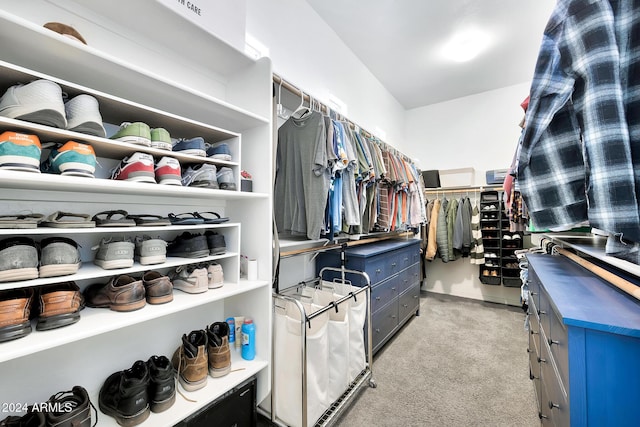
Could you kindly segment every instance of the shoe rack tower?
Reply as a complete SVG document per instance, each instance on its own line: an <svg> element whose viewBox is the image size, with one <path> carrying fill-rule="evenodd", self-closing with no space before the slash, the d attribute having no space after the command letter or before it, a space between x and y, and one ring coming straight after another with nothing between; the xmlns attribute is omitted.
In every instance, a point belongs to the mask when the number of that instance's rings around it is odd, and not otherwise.
<svg viewBox="0 0 640 427"><path fill-rule="evenodd" d="M166 8L159 1L143 0L119 9L100 1L55 1L14 2L0 10L0 90L43 77L58 83L70 98L83 92L97 97L104 122L116 126L125 121L142 121L154 127L165 127L173 137L202 136L209 143L224 141L229 145L233 159L227 162L175 153L0 117L0 132L10 130L36 134L42 142L75 140L93 145L99 163L95 179L4 170L0 170L0 214L71 212L94 214L106 210L122 209L131 214L157 214L214 211L231 220L223 224L153 227L40 228L25 230L0 229L0 239L22 234L37 241L49 236L62 235L76 240L80 244L83 264L75 275L0 283L0 290L37 286L73 280L83 289L94 283L106 283L112 275L129 274L138 276L151 269L166 273L177 266L214 259L224 267L224 287L195 295L174 290L174 301L126 313L85 307L78 323L49 331L33 331L26 337L0 344L0 402L30 403L44 402L52 395L80 384L87 389L96 408L100 386L111 373L129 368L137 360L146 360L152 355L173 355L182 335L235 315L252 317L256 326L256 359L245 362L237 352L233 354L231 373L221 378L209 378L206 388L193 392L182 392L196 402L189 402L178 394L175 405L162 414L152 414L143 425L172 426L251 377L257 376L257 403L266 398L270 391L271 338L271 248L272 198L271 63L267 58L256 61ZM184 231L201 234L210 229L226 236L226 254L195 259L169 257L163 264L105 271L94 265L92 249L102 238L145 235L171 240ZM170 154L182 164L210 162L232 169L238 191L183 187L109 180L110 167L138 150L158 157ZM41 27L46 22L55 20L93 28L93 37L84 33L88 46ZM240 276L240 255L258 259L258 279L250 281ZM253 193L240 192L240 170L248 170L253 176ZM98 426L116 425L115 419L100 413ZM127 46L119 56L119 48L101 49L100 43ZM172 23L165 35L158 23ZM142 12L154 19L138 19Z"/></svg>
<svg viewBox="0 0 640 427"><path fill-rule="evenodd" d="M480 197L480 224L483 242L485 262L479 269L479 278L482 283L488 285L502 285L508 287L521 287L520 271L515 251L523 248L523 236L521 232L510 232L509 225L509 220L506 214L504 203L504 191L482 191Z"/></svg>

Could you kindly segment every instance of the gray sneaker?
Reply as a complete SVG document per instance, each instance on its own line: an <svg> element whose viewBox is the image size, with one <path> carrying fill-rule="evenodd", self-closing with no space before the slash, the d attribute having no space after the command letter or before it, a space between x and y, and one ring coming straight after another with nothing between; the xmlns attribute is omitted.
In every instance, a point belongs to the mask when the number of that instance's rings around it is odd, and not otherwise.
<svg viewBox="0 0 640 427"><path fill-rule="evenodd" d="M94 250L98 250L94 259L94 263L104 269L114 269L132 267L134 258L134 243L128 239L124 239L119 241L113 241L110 239L102 239L99 245L92 248Z"/></svg>
<svg viewBox="0 0 640 427"><path fill-rule="evenodd" d="M166 260L167 246L167 242L159 238L154 239L144 234L142 237L138 236L135 239L135 256L141 265L147 265L164 263Z"/></svg>
<svg viewBox="0 0 640 427"><path fill-rule="evenodd" d="M216 176L217 169L215 165L206 163L200 164L189 166L182 174L182 186L200 187L204 187L216 189L218 188L218 182Z"/></svg>
<svg viewBox="0 0 640 427"><path fill-rule="evenodd" d="M184 292L193 294L206 292L208 289L208 273L206 268L203 268L196 265L185 265L177 267L169 276L173 284L174 289L178 289Z"/></svg>
<svg viewBox="0 0 640 427"><path fill-rule="evenodd" d="M233 172L231 168L226 167L222 167L217 173L216 175L219 188L225 190L236 190L237 188L234 178Z"/></svg>
<svg viewBox="0 0 640 427"><path fill-rule="evenodd" d="M68 275L76 273L81 265L80 254L77 243L73 240L65 237L52 237L41 240L41 255L39 271L40 277L51 277Z"/></svg>
<svg viewBox="0 0 640 427"><path fill-rule="evenodd" d="M0 241L0 282L16 281L34 279L38 277L38 252L35 242L29 238L17 236Z"/></svg>

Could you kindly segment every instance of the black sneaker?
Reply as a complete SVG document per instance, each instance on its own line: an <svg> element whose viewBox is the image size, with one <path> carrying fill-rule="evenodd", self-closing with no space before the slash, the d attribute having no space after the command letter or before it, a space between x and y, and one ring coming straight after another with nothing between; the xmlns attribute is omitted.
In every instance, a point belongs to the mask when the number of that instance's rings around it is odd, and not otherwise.
<svg viewBox="0 0 640 427"><path fill-rule="evenodd" d="M205 232L210 253L210 255L220 255L226 253L226 245L224 236L215 232L209 230Z"/></svg>
<svg viewBox="0 0 640 427"><path fill-rule="evenodd" d="M106 379L99 393L99 408L105 414L113 417L121 426L131 427L139 424L145 421L150 415L150 407L148 397L148 389L150 382L149 370L145 362L138 359L130 369L114 373Z"/></svg>
<svg viewBox="0 0 640 427"><path fill-rule="evenodd" d="M56 410L45 412L46 425L50 426L67 427L90 427L92 423L91 416L91 405L87 390L80 386L74 386L72 391L60 392L50 397L47 403L47 407Z"/></svg>
<svg viewBox="0 0 640 427"><path fill-rule="evenodd" d="M207 242L207 238L203 235L192 234L188 232L184 232L169 243L167 250L167 255L176 257L197 258L209 256L209 247Z"/></svg>
<svg viewBox="0 0 640 427"><path fill-rule="evenodd" d="M29 411L28 413L22 416L10 416L0 421L0 427L44 427L47 425L45 421L45 417L43 413L39 412L33 412Z"/></svg>
<svg viewBox="0 0 640 427"><path fill-rule="evenodd" d="M151 356L147 362L150 376L150 381L148 391L150 406L151 411L155 413L163 412L169 408L174 404L176 392L175 385L175 380L173 368L168 358L164 356Z"/></svg>

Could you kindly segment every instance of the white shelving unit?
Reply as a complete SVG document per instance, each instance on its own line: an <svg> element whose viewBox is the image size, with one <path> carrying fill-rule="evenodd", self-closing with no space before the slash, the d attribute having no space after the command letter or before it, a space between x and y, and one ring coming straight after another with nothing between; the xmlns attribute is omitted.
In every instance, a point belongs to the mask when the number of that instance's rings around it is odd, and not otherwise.
<svg viewBox="0 0 640 427"><path fill-rule="evenodd" d="M272 200L271 64L267 58L255 61L152 0L136 1L136 8L143 4L147 13L172 20L181 36L199 41L184 49L169 32L156 35L141 27L138 49L142 58L162 51L159 61L177 61L164 68L151 64L147 67L96 46L86 46L41 27L40 15L57 13L55 20L65 18L113 30L115 44L124 42L117 33L124 24L99 2L84 2L41 0L26 4L9 4L0 11L0 93L15 83L44 78L57 82L70 97L86 92L98 98L104 123L117 125L124 121L143 121L154 127L165 127L173 137L203 136L208 143L223 141L230 145L233 161L220 161L149 148L36 124L0 117L0 131L18 131L37 135L42 142L75 140L93 145L99 161L95 179L0 170L0 214L11 214L27 211L47 215L59 211L94 214L102 211L121 209L133 214L160 214L205 211L214 211L231 220L222 224L155 227L40 228L25 230L0 229L0 240L21 234L37 241L49 236L67 236L80 243L82 266L75 275L0 283L0 290L43 285L72 280L83 289L94 283L104 283L113 275L124 274L140 275L149 269L167 273L177 266L214 260L224 266L225 286L196 295L174 291L174 301L161 305L148 305L134 312L119 313L104 309L84 308L79 323L48 331L33 331L26 337L0 344L0 402L43 402L56 393L80 385L88 390L97 408L99 388L111 373L129 368L137 360L146 360L153 355L171 356L185 333L238 314L254 318L257 331L257 358L247 362L234 353L231 374L221 378L209 378L206 388L186 395L198 402L188 402L178 394L176 404L163 414L153 414L143 425L170 427L252 376L257 376L257 402L264 400L271 390L271 246ZM209 229L225 235L226 254L196 259L170 257L162 264L105 271L94 265L91 247L110 235L134 237L145 234L171 240L183 232L202 233ZM207 162L232 169L239 191L230 191L114 181L108 179L109 168L137 150L156 156L171 155L183 165ZM240 255L259 260L258 279L252 282L240 277ZM244 169L253 174L253 193L240 192L240 171ZM98 426L117 425L112 418L100 413ZM211 55L201 55L206 47Z"/></svg>

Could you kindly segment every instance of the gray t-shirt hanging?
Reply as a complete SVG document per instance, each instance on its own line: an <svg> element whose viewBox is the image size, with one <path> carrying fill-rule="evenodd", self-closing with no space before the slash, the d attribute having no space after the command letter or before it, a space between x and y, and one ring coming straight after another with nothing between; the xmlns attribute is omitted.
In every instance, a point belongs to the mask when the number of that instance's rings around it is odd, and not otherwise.
<svg viewBox="0 0 640 427"><path fill-rule="evenodd" d="M322 229L330 182L330 173L328 167L328 157L326 149L326 130L322 113L312 112L299 119L292 117L278 129L278 144L276 158L276 173L274 195L274 212L278 231L305 235L310 239L318 239Z"/></svg>

